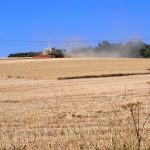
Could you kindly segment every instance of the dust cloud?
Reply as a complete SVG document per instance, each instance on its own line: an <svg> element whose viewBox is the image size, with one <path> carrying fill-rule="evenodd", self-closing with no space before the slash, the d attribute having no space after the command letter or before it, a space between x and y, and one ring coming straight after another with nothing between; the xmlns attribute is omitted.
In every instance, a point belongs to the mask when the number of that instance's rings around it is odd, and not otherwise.
<svg viewBox="0 0 150 150"><path fill-rule="evenodd" d="M99 42L98 46L88 47L76 47L71 49L70 51L70 55L73 57L99 57L104 58L108 57L113 58L133 58L140 57L140 50L144 47L144 43L140 41L129 41L125 43L109 43L108 41L104 41L100 43Z"/></svg>

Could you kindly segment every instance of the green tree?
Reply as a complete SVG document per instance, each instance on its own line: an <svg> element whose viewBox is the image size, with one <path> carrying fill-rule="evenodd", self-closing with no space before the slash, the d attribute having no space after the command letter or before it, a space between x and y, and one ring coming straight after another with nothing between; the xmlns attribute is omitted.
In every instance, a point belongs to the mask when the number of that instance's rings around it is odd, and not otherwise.
<svg viewBox="0 0 150 150"><path fill-rule="evenodd" d="M141 57L146 58L150 58L150 45L146 45L145 47L140 50L140 53Z"/></svg>

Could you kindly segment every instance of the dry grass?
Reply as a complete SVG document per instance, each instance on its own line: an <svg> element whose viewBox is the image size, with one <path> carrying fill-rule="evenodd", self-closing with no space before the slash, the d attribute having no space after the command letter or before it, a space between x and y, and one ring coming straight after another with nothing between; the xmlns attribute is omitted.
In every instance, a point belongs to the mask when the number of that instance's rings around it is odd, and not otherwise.
<svg viewBox="0 0 150 150"><path fill-rule="evenodd" d="M86 79L70 80L44 80L47 75L48 71L51 79L51 72L53 72L55 77L60 76L69 75L64 71L71 70L71 63L76 64L76 66L72 66L72 70L81 64L81 75L83 67L86 71L87 70L86 74L92 74L92 67L86 68L85 67L88 61L94 66L94 59L65 60L61 60L28 60L27 62L15 60L11 65L9 61L1 62L0 68L5 66L5 73L11 77L7 78L0 78L0 149L15 149L19 150L24 149L42 149L46 150L50 149L55 150L90 150L113 149L134 150L138 149L137 136L135 125L137 125L141 137L140 149L148 149L150 141L150 121L148 117L150 110L150 88L149 81L150 75L141 75L122 77ZM128 71L126 64L127 59L113 59L113 63L116 63L117 67L111 68L107 67L112 63L108 60L101 59L96 59L97 64L98 73L104 69L104 68L100 68L98 66L105 66L105 70L105 72L111 72L116 71L118 66L119 73L124 65L125 71L131 72L134 71L143 72L148 66L149 60L143 60L129 59L127 64L139 63L140 64L134 67L128 64ZM21 76L21 65L24 72L24 78L27 78L29 73L33 79L34 75L30 70L37 70L36 75L43 79L43 80L22 79L19 78L15 79L13 73L11 74L7 72L14 64L16 72L18 71L17 76ZM57 74L55 66L59 64L61 66L62 64L66 65L62 71L62 72L57 71L64 74ZM135 117L135 122L131 114L131 108L138 105L136 104L140 104L139 110L134 109L133 114ZM44 73L42 72L42 68L51 68L51 71L46 69ZM53 62L57 63L53 66L49 65ZM142 69L141 64L145 64ZM100 64L105 61L104 65ZM139 111L140 116L137 115ZM77 70L73 73L76 74Z"/></svg>

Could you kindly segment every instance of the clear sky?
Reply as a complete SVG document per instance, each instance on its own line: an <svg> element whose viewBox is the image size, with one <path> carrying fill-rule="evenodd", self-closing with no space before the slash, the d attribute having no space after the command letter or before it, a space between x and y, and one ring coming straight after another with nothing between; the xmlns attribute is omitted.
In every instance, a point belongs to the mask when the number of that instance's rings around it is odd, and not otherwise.
<svg viewBox="0 0 150 150"><path fill-rule="evenodd" d="M138 38L150 38L150 18L149 20L150 10L149 8L150 4L150 0L0 0L0 57L6 56L10 53L16 52L31 51L38 51L46 47L51 46L55 47L67 48L67 46L81 45L84 43L51 42L54 41L69 41L67 40L76 41L94 41L123 39ZM96 44L98 43L87 42L88 45Z"/></svg>

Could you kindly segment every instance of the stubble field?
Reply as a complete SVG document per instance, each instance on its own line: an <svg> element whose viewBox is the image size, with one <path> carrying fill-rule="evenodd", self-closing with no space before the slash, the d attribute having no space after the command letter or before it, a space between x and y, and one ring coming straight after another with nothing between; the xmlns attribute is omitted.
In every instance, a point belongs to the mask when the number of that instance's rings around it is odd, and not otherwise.
<svg viewBox="0 0 150 150"><path fill-rule="evenodd" d="M15 78L36 79L56 79L59 77L73 76L90 75L99 75L103 74L120 73L130 73L145 72L149 71L146 69L150 69L150 61L146 59L101 59L83 58L67 58L63 59L27 59L1 60L0 63L0 77L5 78Z"/></svg>
<svg viewBox="0 0 150 150"><path fill-rule="evenodd" d="M150 148L150 79L150 75L138 75L117 77L97 78L66 80L57 80L59 77L97 75L117 73L142 73L149 72L150 66L150 60L146 59L77 59L58 59L28 60L24 59L20 60L0 60L0 149L15 149L19 150L23 149L66 150L86 150L117 149L146 149Z"/></svg>

